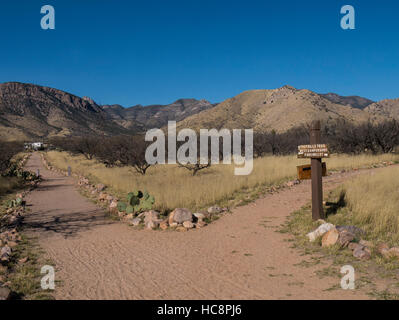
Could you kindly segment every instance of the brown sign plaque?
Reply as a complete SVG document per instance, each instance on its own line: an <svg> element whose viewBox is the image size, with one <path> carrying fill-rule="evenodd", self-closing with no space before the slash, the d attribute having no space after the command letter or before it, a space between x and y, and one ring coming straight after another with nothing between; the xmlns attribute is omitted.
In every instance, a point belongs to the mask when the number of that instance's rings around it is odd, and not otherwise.
<svg viewBox="0 0 399 320"><path fill-rule="evenodd" d="M328 158L329 156L329 151L327 145L323 144L312 144L310 145L302 145L298 146L298 158Z"/></svg>

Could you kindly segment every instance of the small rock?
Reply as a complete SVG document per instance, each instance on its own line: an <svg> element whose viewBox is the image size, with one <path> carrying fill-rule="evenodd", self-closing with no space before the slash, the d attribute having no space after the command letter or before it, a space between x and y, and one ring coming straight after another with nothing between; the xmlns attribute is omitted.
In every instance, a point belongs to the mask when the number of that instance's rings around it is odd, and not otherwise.
<svg viewBox="0 0 399 320"><path fill-rule="evenodd" d="M8 260L8 258L11 256L12 250L9 246L6 246L2 247L0 251L0 256L2 260L4 258L2 257L7 257L7 262Z"/></svg>
<svg viewBox="0 0 399 320"><path fill-rule="evenodd" d="M141 219L139 218L135 218L130 221L130 225L134 226L138 226L141 222Z"/></svg>
<svg viewBox="0 0 399 320"><path fill-rule="evenodd" d="M105 201L108 195L105 193L103 193L101 192L98 197L98 200L101 201Z"/></svg>
<svg viewBox="0 0 399 320"><path fill-rule="evenodd" d="M221 212L222 211L220 207L216 206L211 206L213 207L209 207L207 211L210 214L217 214Z"/></svg>
<svg viewBox="0 0 399 320"><path fill-rule="evenodd" d="M154 229L158 227L159 223L159 222L151 220L150 220L146 222L145 221L145 225L146 229Z"/></svg>
<svg viewBox="0 0 399 320"><path fill-rule="evenodd" d="M125 217L124 215L124 220L128 220L129 221L133 219L134 217L134 216L131 212L129 215L128 213Z"/></svg>
<svg viewBox="0 0 399 320"><path fill-rule="evenodd" d="M103 184L97 184L96 187L97 191L100 192L104 190L105 189L105 185Z"/></svg>
<svg viewBox="0 0 399 320"><path fill-rule="evenodd" d="M207 225L206 222L202 221L198 221L195 225L196 228L201 228L206 226Z"/></svg>
<svg viewBox="0 0 399 320"><path fill-rule="evenodd" d="M0 287L0 300L9 300L11 297L11 293L10 289L9 289L5 287Z"/></svg>
<svg viewBox="0 0 399 320"><path fill-rule="evenodd" d="M124 217L126 213L121 211L118 211L118 215L121 219L122 218Z"/></svg>
<svg viewBox="0 0 399 320"><path fill-rule="evenodd" d="M199 220L203 220L205 217L206 216L202 213L194 213L193 215Z"/></svg>
<svg viewBox="0 0 399 320"><path fill-rule="evenodd" d="M28 261L28 257L24 257L26 258L19 259L18 262L22 264L26 263Z"/></svg>
<svg viewBox="0 0 399 320"><path fill-rule="evenodd" d="M392 247L392 248L388 250L388 253L390 257L394 257L399 258L399 247Z"/></svg>
<svg viewBox="0 0 399 320"><path fill-rule="evenodd" d="M294 182L292 181L290 181L286 183L286 186L289 187L293 187L294 186Z"/></svg>
<svg viewBox="0 0 399 320"><path fill-rule="evenodd" d="M186 228L182 226L178 226L178 228L177 226L175 230L179 232L185 232L188 230Z"/></svg>
<svg viewBox="0 0 399 320"><path fill-rule="evenodd" d="M178 226L178 223L174 222L168 225L172 228L174 228Z"/></svg>
<svg viewBox="0 0 399 320"><path fill-rule="evenodd" d="M161 230L165 230L168 229L168 219L167 219L163 221L162 221L159 226Z"/></svg>
<svg viewBox="0 0 399 320"><path fill-rule="evenodd" d="M8 241L7 244L9 247L13 248L17 246L18 245L17 242L13 241Z"/></svg>
<svg viewBox="0 0 399 320"><path fill-rule="evenodd" d="M349 242L348 248L351 250L355 250L359 248L362 249L364 248L364 246L358 243L351 242L350 244Z"/></svg>
<svg viewBox="0 0 399 320"><path fill-rule="evenodd" d="M359 242L359 244L360 244L366 247L371 248L374 246L372 242L365 240L361 239Z"/></svg>
<svg viewBox="0 0 399 320"><path fill-rule="evenodd" d="M381 243L377 245L377 252L383 256L386 257L390 256L389 255L389 246L385 243Z"/></svg>
<svg viewBox="0 0 399 320"><path fill-rule="evenodd" d="M353 251L353 256L358 259L363 260L367 260L371 258L371 254L367 251L363 249L359 248L357 248L357 249Z"/></svg>
<svg viewBox="0 0 399 320"><path fill-rule="evenodd" d="M171 225L173 222L182 223L186 221L192 221L193 216L191 212L188 209L184 208L176 208L169 216L169 224Z"/></svg>
<svg viewBox="0 0 399 320"><path fill-rule="evenodd" d="M183 223L183 227L184 227L188 229L190 229L194 227L194 224L190 221L184 221Z"/></svg>
<svg viewBox="0 0 399 320"><path fill-rule="evenodd" d="M325 233L322 239L322 247L328 247L333 245L336 244L339 238L339 233L337 229L335 228L334 228Z"/></svg>

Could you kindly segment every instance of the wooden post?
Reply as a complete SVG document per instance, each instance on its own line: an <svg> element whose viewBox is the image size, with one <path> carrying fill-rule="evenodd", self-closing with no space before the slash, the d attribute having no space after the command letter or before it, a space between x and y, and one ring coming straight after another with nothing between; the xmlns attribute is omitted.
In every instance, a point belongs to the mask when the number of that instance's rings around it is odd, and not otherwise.
<svg viewBox="0 0 399 320"><path fill-rule="evenodd" d="M311 158L311 173L312 195L312 216L313 220L324 219L323 202L322 177L322 158ZM320 121L313 121L311 126L310 133L310 144L321 144L321 136L320 131L321 127L320 125Z"/></svg>
<svg viewBox="0 0 399 320"><path fill-rule="evenodd" d="M69 166L68 165L67 170L68 176L71 176L71 167Z"/></svg>

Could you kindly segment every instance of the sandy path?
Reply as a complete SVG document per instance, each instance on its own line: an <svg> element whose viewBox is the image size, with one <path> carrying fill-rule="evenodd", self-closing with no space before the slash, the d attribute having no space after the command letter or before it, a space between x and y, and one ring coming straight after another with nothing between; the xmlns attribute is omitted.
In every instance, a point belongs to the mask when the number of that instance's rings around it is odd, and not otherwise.
<svg viewBox="0 0 399 320"><path fill-rule="evenodd" d="M290 213L304 205L310 198L310 184L306 182L276 194L267 196L247 206L236 209L230 214L204 228L183 233L167 231L136 231L124 224L105 219L103 212L77 192L71 178L60 176L44 168L38 155L34 154L27 163L27 169L35 171L39 168L44 180L38 188L29 194L27 202L33 212L26 217L27 231L38 236L40 244L56 265L56 279L62 281L62 285L58 286L55 293L56 299L340 299L369 298L359 290L349 291L341 290L323 291L340 283L338 278L319 278L314 272L326 266L303 267L295 265L310 257L302 257L297 250L290 248L289 235L277 233L274 227L282 223ZM349 177L358 173L338 174L325 178L325 189L331 189Z"/></svg>

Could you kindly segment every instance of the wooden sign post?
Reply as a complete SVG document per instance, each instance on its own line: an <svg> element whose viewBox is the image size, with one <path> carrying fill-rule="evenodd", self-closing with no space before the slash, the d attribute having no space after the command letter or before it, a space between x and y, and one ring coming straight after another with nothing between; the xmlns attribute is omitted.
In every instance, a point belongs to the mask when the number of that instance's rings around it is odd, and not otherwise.
<svg viewBox="0 0 399 320"><path fill-rule="evenodd" d="M322 157L329 157L329 152L327 147L325 144L321 144L320 121L314 121L311 126L310 133L310 145L298 146L298 158L311 158L311 174L312 196L312 216L313 220L323 219L325 218L323 208L323 200L322 177L323 173L322 166Z"/></svg>

